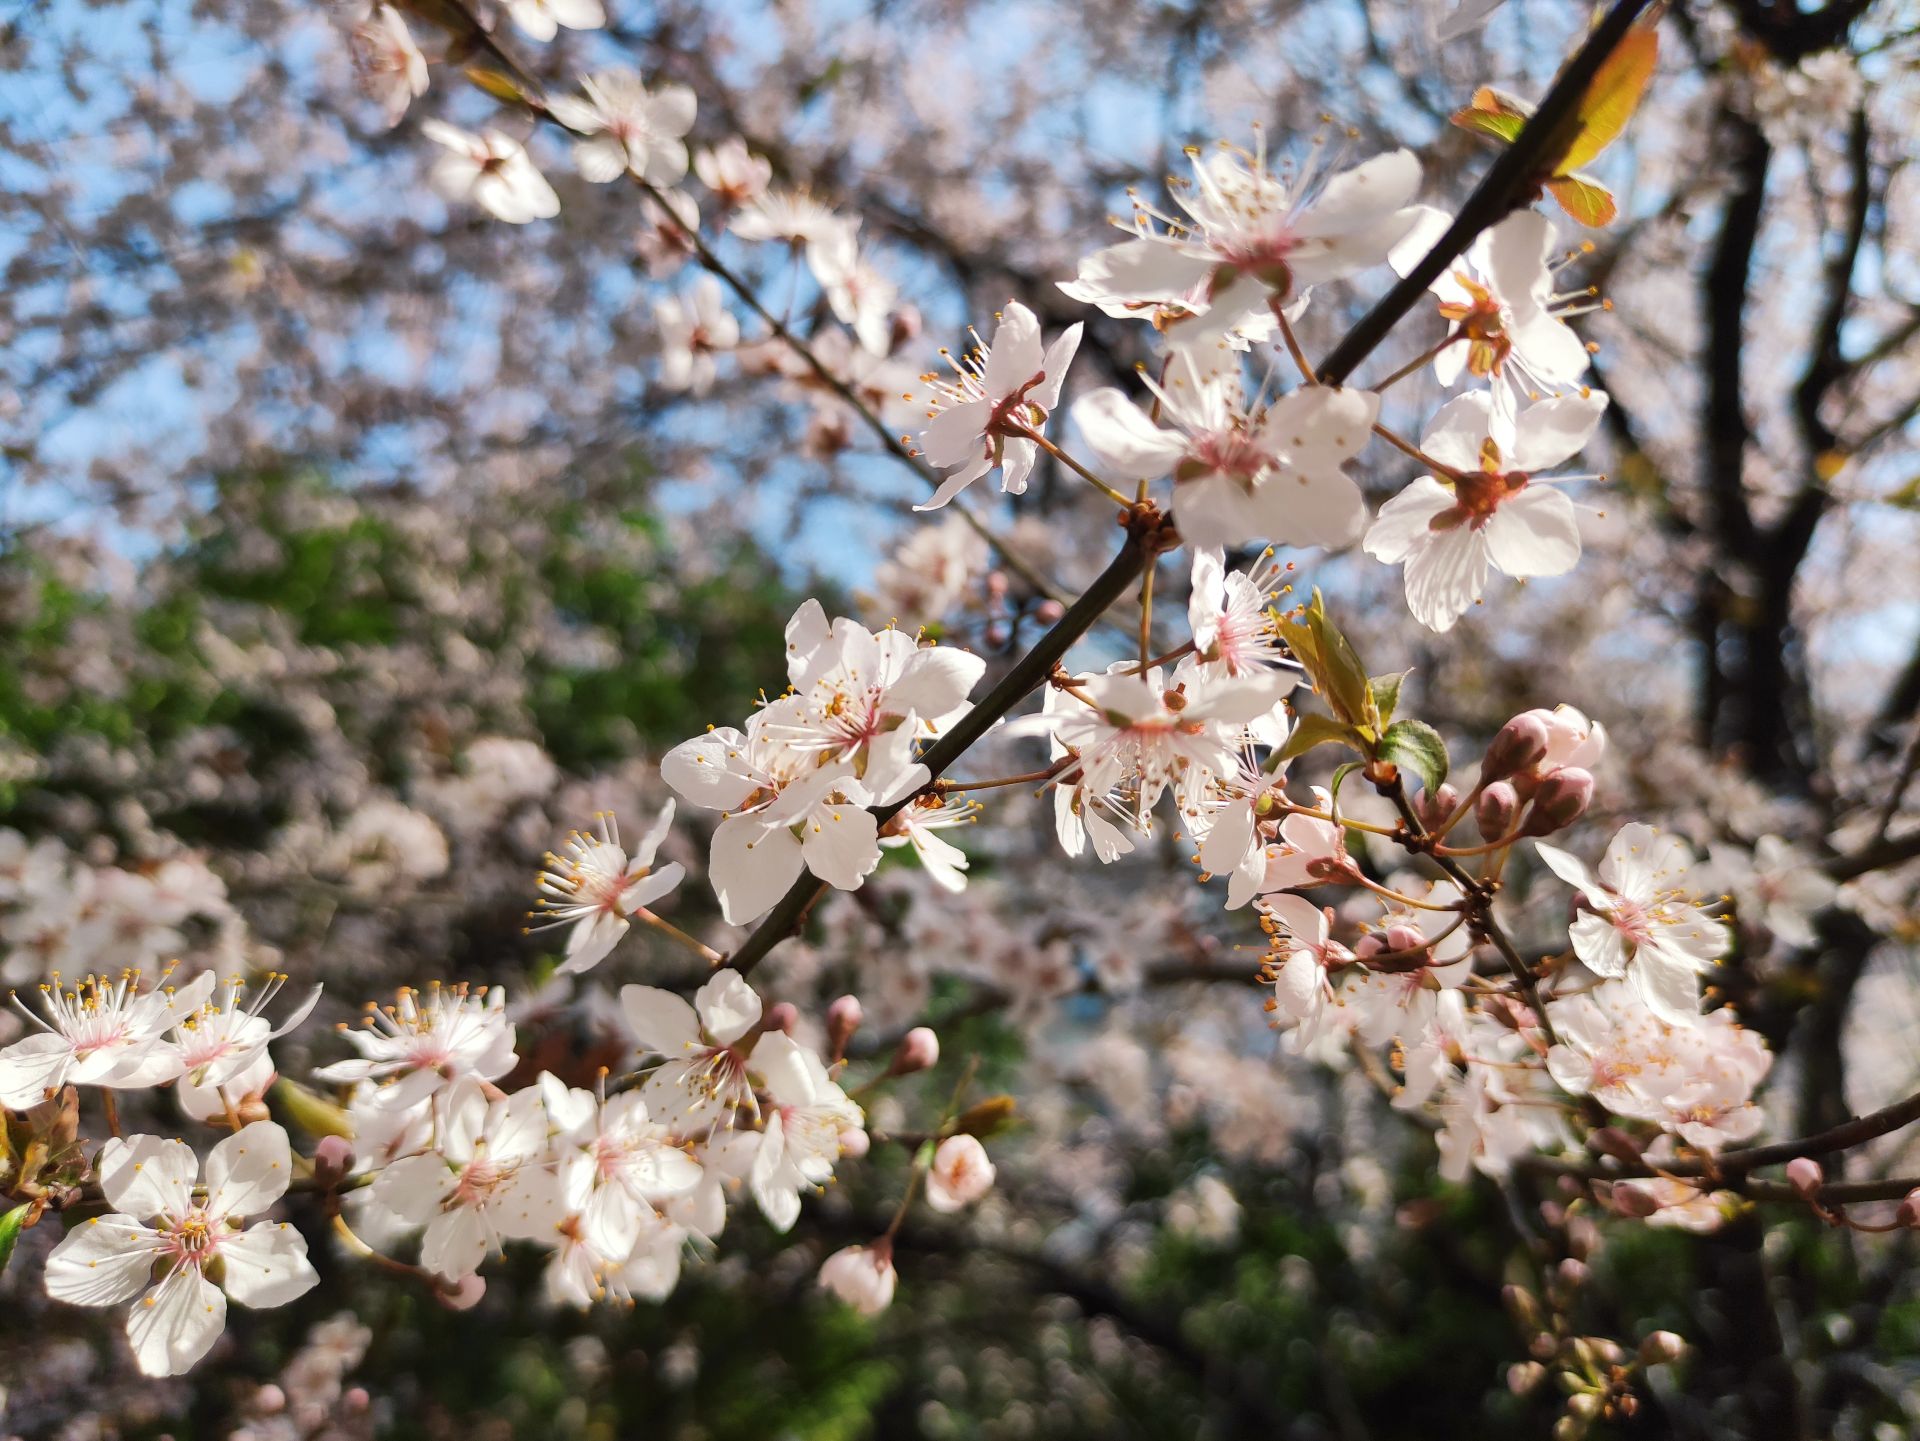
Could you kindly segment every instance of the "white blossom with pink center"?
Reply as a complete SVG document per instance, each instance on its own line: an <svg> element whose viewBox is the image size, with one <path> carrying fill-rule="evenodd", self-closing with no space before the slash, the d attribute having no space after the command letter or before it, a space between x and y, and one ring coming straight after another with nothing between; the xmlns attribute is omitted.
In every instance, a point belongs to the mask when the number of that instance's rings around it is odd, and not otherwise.
<svg viewBox="0 0 1920 1441"><path fill-rule="evenodd" d="M1535 842L1541 858L1557 876L1580 891L1588 908L1570 927L1574 954L1599 977L1629 979L1654 1014L1674 1025L1695 1025L1699 1011L1698 977L1726 952L1730 939L1727 927L1706 913L1683 883L1693 864L1685 843L1643 823L1625 825L1614 837L1596 872L1568 853L1543 842Z"/></svg>
<svg viewBox="0 0 1920 1441"><path fill-rule="evenodd" d="M167 988L143 989L139 971L127 970L116 979L91 976L72 989L63 989L58 974L41 987L43 1016L29 1009L15 997L14 1004L39 1031L0 1049L0 1107L24 1111L67 1084L140 1089L169 1081L181 1074L181 1058L164 1040L166 1029L201 1006L216 983L212 973L203 973L176 992Z"/></svg>
<svg viewBox="0 0 1920 1441"><path fill-rule="evenodd" d="M621 842L616 819L606 812L597 817L599 834L572 833L561 855L550 854L538 881L543 894L533 915L538 928L571 925L564 958L556 973L570 974L589 970L609 954L630 927L630 918L674 890L685 874L678 862L654 866L659 847L670 831L675 804L668 800L629 857Z"/></svg>
<svg viewBox="0 0 1920 1441"><path fill-rule="evenodd" d="M194 1185L200 1164L187 1143L144 1135L107 1141L97 1165L101 1189L111 1212L79 1223L52 1252L46 1263L46 1289L55 1299L81 1305L110 1306L140 1298L128 1316L127 1334L140 1370L151 1377L181 1374L206 1354L223 1331L228 1297L249 1307L273 1307L292 1301L318 1283L302 1235L284 1223L261 1222L242 1230L240 1221L269 1209L284 1194L292 1174L291 1146L282 1127L258 1120L224 1139L207 1156L204 1189Z"/></svg>

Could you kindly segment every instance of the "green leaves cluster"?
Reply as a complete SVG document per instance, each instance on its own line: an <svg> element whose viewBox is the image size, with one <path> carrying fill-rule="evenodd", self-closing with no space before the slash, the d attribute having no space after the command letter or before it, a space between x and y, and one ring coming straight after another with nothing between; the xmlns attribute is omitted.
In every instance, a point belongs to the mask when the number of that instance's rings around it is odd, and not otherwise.
<svg viewBox="0 0 1920 1441"><path fill-rule="evenodd" d="M1370 677L1353 647L1327 616L1321 592L1316 587L1310 604L1277 618L1280 636L1306 671L1314 687L1332 714L1302 713L1291 737L1270 763L1274 768L1321 745L1336 744L1359 754L1369 765L1411 771L1429 793L1438 789L1448 776L1449 758L1445 742L1434 728L1419 719L1395 719L1406 671Z"/></svg>

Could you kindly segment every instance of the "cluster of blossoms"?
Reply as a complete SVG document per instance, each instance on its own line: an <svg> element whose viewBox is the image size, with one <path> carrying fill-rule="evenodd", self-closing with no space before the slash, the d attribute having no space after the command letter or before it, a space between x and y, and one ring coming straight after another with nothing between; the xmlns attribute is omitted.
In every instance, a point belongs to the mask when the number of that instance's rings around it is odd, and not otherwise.
<svg viewBox="0 0 1920 1441"><path fill-rule="evenodd" d="M750 716L745 729L718 728L675 747L662 759L662 776L683 800L724 815L713 837L709 875L726 921L744 925L765 913L805 870L841 890L856 890L880 862L883 844L910 845L937 882L952 889L964 885L965 856L936 833L971 818L967 807L914 802L930 777L916 758L921 744L939 737L968 712L968 696L986 668L983 658L890 629L874 632L848 617L828 621L820 604L810 600L797 611L786 629L789 689ZM872 807L903 806L883 834Z"/></svg>
<svg viewBox="0 0 1920 1441"><path fill-rule="evenodd" d="M89 1181L109 1211L78 1223L47 1257L46 1288L57 1300L103 1307L133 1302L126 1328L136 1362L150 1376L181 1373L206 1354L223 1332L227 1299L252 1307L282 1306L317 1284L305 1236L286 1221L261 1220L290 1190L326 1195L350 1250L390 1252L417 1235L416 1272L451 1307L471 1306L485 1290L479 1268L509 1240L547 1252L546 1295L558 1305L662 1298L675 1289L684 1255L710 1250L726 1223L729 1198L743 1191L777 1230L793 1227L804 1195L830 1182L839 1159L867 1153L866 1116L836 1078L861 1010L849 997L831 1015L832 1061L796 1039L792 1006L767 1007L737 971L721 970L689 1001L653 986L624 986L618 1002L638 1068L588 1091L543 1072L510 1093L499 1088L520 1063L504 992L435 986L368 1009L363 1026L340 1029L356 1054L315 1070L313 1080L347 1088L343 1107L276 1078L267 1045L313 1009L316 992L276 1031L254 1006L210 1003L211 972L177 988L144 986L134 974L48 994L44 1031L0 1050L0 1102L47 1143L28 1151L32 1172L9 1178L34 1218L83 1198ZM76 1087L147 1091L171 1083L187 1117L232 1130L200 1160L188 1142L152 1135L114 1136L88 1161L77 1134ZM923 1162L928 1205L955 1210L988 1190L994 1171L976 1137L955 1130ZM911 1032L879 1080L923 1071L939 1057L931 1031ZM269 1096L306 1127L328 1131L309 1158L295 1155L286 1129L265 1116ZM846 1287L836 1263L822 1281L867 1311L879 1308L870 1290ZM588 935L605 922L592 915L576 923Z"/></svg>
<svg viewBox="0 0 1920 1441"><path fill-rule="evenodd" d="M1227 146L1195 160L1174 215L1138 202L1128 239L1090 254L1061 289L1164 340L1141 399L1100 387L1067 409L1086 462L1051 433L1082 328L1048 338L1027 306L1009 301L991 337L921 379L926 405L919 456L943 474L925 511L999 470L1002 492L1025 491L1044 455L1126 505L1130 540L1193 546L1187 640L1078 673L1055 663L1005 737L1040 736L1062 850L1112 864L1151 833L1168 794L1204 879L1231 912L1251 906L1268 941L1259 976L1292 1048L1324 1059L1356 1047L1397 1104L1432 1112L1444 1176L1505 1175L1538 1154L1578 1150L1604 1124L1639 1168L1594 1176L1618 1214L1706 1229L1727 1203L1714 1193L1713 1154L1754 1137L1770 1055L1725 1007L1703 1013L1701 979L1732 942L1678 838L1627 823L1594 866L1546 840L1586 814L1605 733L1577 711L1527 711L1495 735L1466 794L1447 784L1446 742L1430 726L1396 717L1401 676L1368 676L1316 598L1298 605L1273 547L1345 548L1400 566L1412 615L1444 632L1479 601L1493 569L1517 579L1562 574L1578 564L1580 515L1554 475L1586 446L1606 410L1568 320L1587 294L1557 289L1562 243L1544 215L1521 210L1487 230L1431 286L1443 332L1414 363L1373 390L1326 383L1292 331L1320 288L1383 266L1414 274L1451 218L1413 202L1423 175L1400 150L1342 170L1317 161L1298 174ZM270 1047L315 1009L316 987L275 1024L276 974L250 999L209 969L169 988L143 978L203 921L231 916L212 874L190 861L145 872L79 870L48 846L0 833L8 969L77 958L91 968L82 983L44 985L36 1032L0 1048L0 1103L46 1142L31 1173L6 1179L36 1223L47 1210L105 1202L47 1260L46 1289L75 1304L130 1307L126 1331L142 1371L172 1375L215 1344L227 1301L275 1307L316 1283L306 1238L287 1222L262 1220L293 1190L322 1197L340 1240L413 1272L453 1307L478 1301L482 1267L509 1242L546 1255L545 1289L562 1306L663 1298L748 1196L765 1221L786 1232L803 1199L874 1140L856 1095L842 1084L860 1003L842 998L815 1047L793 1006L764 1004L740 970L722 967L689 999L630 983L617 993L634 1066L590 1089L523 1062L504 990L460 986L406 992L341 1030L353 1054L320 1067L333 1099L281 1080ZM930 883L950 896L968 886L969 856L939 832L972 820L970 791L1036 778L954 782L933 772L933 748L965 726L989 661L983 655L892 627L830 617L816 600L785 628L788 688L730 726L675 746L659 768L686 805L717 813L706 875L725 921L763 919L806 875L844 892L870 879L888 847L911 848ZM581 80L581 95L519 98L571 135L580 177L591 184L627 178L658 213L653 259L706 255L698 204L675 187L693 172L736 240L787 247L845 328L834 395L880 414L896 350L918 331L912 309L860 249L858 226L801 190L774 190L768 163L733 140L695 153L686 88L602 71ZM660 860L676 804L669 801L630 850L610 816L573 835L540 873L536 918L566 931L561 977L605 963L635 923L672 931L651 909L684 880L682 866ZM896 1285L893 1236L915 1196L950 1213L995 1183L980 1135L993 1117L951 1112L915 1141L912 1178L893 1228L829 1257L819 1284L870 1315L888 1306ZM436 185L512 224L552 217L560 201L521 143L427 119ZM663 387L700 395L739 348L718 264L656 307ZM1792 944L1832 894L1771 847L1731 855L1742 910ZM427 89L427 64L397 12L385 6L357 34L361 65L391 118ZM230 1132L202 1160L186 1141L120 1131L115 1093L170 1087L189 1120ZM922 543L932 574L883 579L940 610L965 590L984 549L946 529ZM1508 867L1550 896L1549 874L1572 888L1579 912L1533 960L1507 938L1540 909L1508 901ZM1430 364L1437 385L1464 389L1434 414L1416 444L1381 425L1382 391ZM1426 469L1375 508L1351 467L1378 434ZM605 20L597 0L510 0L507 13L535 39ZM912 1030L871 1083L923 1071L938 1059L932 1032ZM77 1088L100 1091L111 1137L90 1154L77 1133ZM1320 786L1289 778L1299 758L1324 744L1356 756ZM1249 368L1277 344L1303 382L1285 394ZM1354 772L1394 809L1371 818L1341 809ZM343 834L385 837L409 832L408 811L372 815ZM1203 1230L1231 1232L1219 1199L1183 1203ZM327 1135L297 1156L274 1108ZM1405 868L1385 872L1356 836L1403 852ZM1294 705L1303 675L1328 713Z"/></svg>

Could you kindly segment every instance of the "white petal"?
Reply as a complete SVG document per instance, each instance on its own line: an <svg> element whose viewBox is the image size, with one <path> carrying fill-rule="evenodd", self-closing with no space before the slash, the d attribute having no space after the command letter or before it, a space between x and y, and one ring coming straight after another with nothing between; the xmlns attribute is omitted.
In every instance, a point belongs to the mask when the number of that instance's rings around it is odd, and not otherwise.
<svg viewBox="0 0 1920 1441"><path fill-rule="evenodd" d="M1599 424L1608 402L1604 392L1591 391L1584 395L1574 394L1551 398L1528 406L1517 418L1511 467L1531 473L1550 469L1575 456L1586 444Z"/></svg>
<svg viewBox="0 0 1920 1441"><path fill-rule="evenodd" d="M707 1033L718 1043L726 1046L737 1040L759 1021L762 1013L761 999L737 970L723 969L706 982L695 994L694 1006Z"/></svg>
<svg viewBox="0 0 1920 1441"><path fill-rule="evenodd" d="M735 816L722 823L714 833L708 876L720 901L723 917L729 924L742 925L751 922L771 908L799 876L804 867L800 842L786 828L767 828L751 816Z"/></svg>
<svg viewBox="0 0 1920 1441"><path fill-rule="evenodd" d="M749 740L741 731L725 726L674 746L660 762L661 778L690 804L713 810L732 810L745 801L759 783L745 771Z"/></svg>
<svg viewBox="0 0 1920 1441"><path fill-rule="evenodd" d="M1575 507L1563 493L1549 486L1534 484L1502 502L1483 530L1491 562L1505 574L1518 578L1564 574L1576 565L1582 552Z"/></svg>
<svg viewBox="0 0 1920 1441"><path fill-rule="evenodd" d="M180 1266L131 1309L126 1329L140 1370L148 1376L160 1377L181 1374L206 1354L225 1328L226 1299L219 1289L206 1280L197 1267Z"/></svg>
<svg viewBox="0 0 1920 1441"><path fill-rule="evenodd" d="M200 1166L192 1148L182 1141L142 1135L108 1141L100 1154L98 1172L103 1195L114 1211L136 1219L180 1215L191 1209L191 1192Z"/></svg>
<svg viewBox="0 0 1920 1441"><path fill-rule="evenodd" d="M803 825L801 841L806 866L814 875L841 890L855 890L877 866L881 856L876 818L862 806L847 804L833 804L820 806Z"/></svg>
<svg viewBox="0 0 1920 1441"><path fill-rule="evenodd" d="M309 1260L305 1239L292 1227L284 1223L262 1222L222 1241L219 1254L223 1263L223 1288L232 1299L250 1307L261 1308L283 1305L306 1293L320 1280Z"/></svg>
<svg viewBox="0 0 1920 1441"><path fill-rule="evenodd" d="M1101 388L1080 397L1071 408L1071 419L1105 475L1114 480L1154 480L1166 474L1186 453L1186 441L1178 434L1156 426L1139 407L1114 388Z"/></svg>
<svg viewBox="0 0 1920 1441"><path fill-rule="evenodd" d="M38 1033L25 1037L0 1051L0 1108L23 1111L42 1102L47 1091L58 1089L64 1082L74 1056L73 1044L61 1036L49 1033Z"/></svg>
<svg viewBox="0 0 1920 1441"><path fill-rule="evenodd" d="M285 1194L291 1172L291 1145L285 1129L270 1121L255 1121L218 1143L206 1158L207 1210L217 1216L243 1217L260 1214Z"/></svg>
<svg viewBox="0 0 1920 1441"><path fill-rule="evenodd" d="M45 1288L51 1297L72 1304L103 1306L127 1301L140 1294L150 1282L154 1262L161 1250L160 1234L123 1215L94 1217L76 1225L48 1256L44 1270Z"/></svg>
<svg viewBox="0 0 1920 1441"><path fill-rule="evenodd" d="M437 1214L429 1224L422 1243L421 1264L427 1269L449 1280L459 1280L475 1273L486 1257L490 1242L483 1220L474 1208L458 1206Z"/></svg>
<svg viewBox="0 0 1920 1441"><path fill-rule="evenodd" d="M1432 520L1456 508L1454 495L1431 476L1421 476L1384 504L1366 534L1364 549L1370 555L1388 564L1403 563L1414 551L1430 542Z"/></svg>

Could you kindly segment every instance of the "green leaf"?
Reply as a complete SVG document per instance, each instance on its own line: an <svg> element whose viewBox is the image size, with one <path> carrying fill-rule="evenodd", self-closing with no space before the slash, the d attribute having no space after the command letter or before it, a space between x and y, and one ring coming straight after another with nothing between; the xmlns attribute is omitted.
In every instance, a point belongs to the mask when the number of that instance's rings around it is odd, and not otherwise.
<svg viewBox="0 0 1920 1441"><path fill-rule="evenodd" d="M1356 750L1364 749L1352 727L1330 717L1314 712L1301 715L1287 743L1268 760L1266 768L1270 774L1289 761L1322 744L1337 744Z"/></svg>
<svg viewBox="0 0 1920 1441"><path fill-rule="evenodd" d="M282 1113L303 1131L312 1136L336 1136L351 1139L354 1131L352 1119L345 1110L305 1087L283 1076L271 1088L269 1095Z"/></svg>
<svg viewBox="0 0 1920 1441"><path fill-rule="evenodd" d="M1436 792L1448 775L1450 762L1445 742L1436 730L1425 722L1410 719L1398 722L1389 727L1383 736L1377 753L1379 758L1416 774L1429 795Z"/></svg>
<svg viewBox="0 0 1920 1441"><path fill-rule="evenodd" d="M28 1213L32 1208L31 1203L21 1203L0 1217L0 1273L4 1271L9 1262Z"/></svg>
<svg viewBox="0 0 1920 1441"><path fill-rule="evenodd" d="M1280 617L1277 623L1283 641L1306 669L1316 688L1339 719L1351 726L1367 726L1369 719L1369 695L1366 671L1340 630L1326 617L1322 595L1316 587L1310 604L1295 612Z"/></svg>
<svg viewBox="0 0 1920 1441"><path fill-rule="evenodd" d="M1334 772L1329 787L1329 803L1333 813L1337 815L1337 807L1340 788L1346 777L1354 771L1363 768L1366 763L1359 761L1342 763Z"/></svg>
<svg viewBox="0 0 1920 1441"><path fill-rule="evenodd" d="M1391 724L1404 680L1411 671L1404 671L1399 673L1374 677L1368 682L1376 729L1384 730Z"/></svg>

